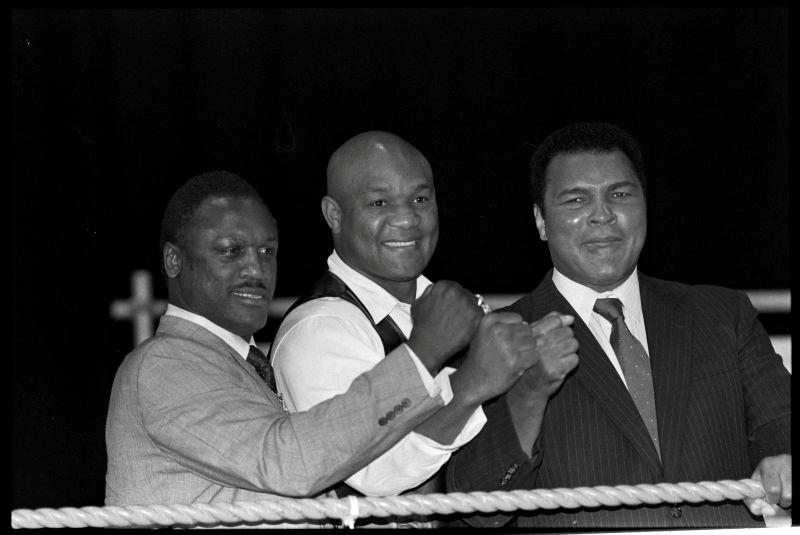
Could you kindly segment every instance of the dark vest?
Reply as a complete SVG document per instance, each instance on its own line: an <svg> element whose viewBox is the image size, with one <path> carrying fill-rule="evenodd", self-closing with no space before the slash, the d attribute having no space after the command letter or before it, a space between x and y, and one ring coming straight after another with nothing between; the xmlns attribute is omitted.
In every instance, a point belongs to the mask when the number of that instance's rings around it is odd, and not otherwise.
<svg viewBox="0 0 800 535"><path fill-rule="evenodd" d="M352 290L338 277L328 270L322 277L313 284L310 291L291 305L284 317L300 305L314 299L325 297L338 297L353 304L360 309L374 327L382 340L385 356L407 340L401 330L388 315L382 320L376 324L373 320L371 315ZM427 493L444 492L444 469L440 471L425 483L414 489L407 491L407 493ZM337 496L342 497L349 495L364 496L348 485L342 482L334 488Z"/></svg>
<svg viewBox="0 0 800 535"><path fill-rule="evenodd" d="M313 284L309 293L296 301L287 311L284 318L297 307L311 300L323 297L338 297L353 304L360 309L370 322L379 335L383 344L385 354L389 353L407 340L400 329L388 315L376 325L373 320L371 315L355 294L341 279L328 270L322 277Z"/></svg>

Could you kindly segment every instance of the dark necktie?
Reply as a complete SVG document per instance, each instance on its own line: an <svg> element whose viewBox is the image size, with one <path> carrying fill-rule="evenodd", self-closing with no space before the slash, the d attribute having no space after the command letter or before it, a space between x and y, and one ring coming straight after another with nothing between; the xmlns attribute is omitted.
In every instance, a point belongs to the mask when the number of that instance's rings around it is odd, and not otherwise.
<svg viewBox="0 0 800 535"><path fill-rule="evenodd" d="M251 344L246 361L253 366L260 377L266 382L268 386L273 392L277 392L273 369L266 355L255 346Z"/></svg>
<svg viewBox="0 0 800 535"><path fill-rule="evenodd" d="M633 335L625 324L621 301L617 298L597 299L593 310L610 322L612 327L610 338L610 343L618 359L627 383L630 394L660 455L657 426L655 402L651 372L650 360L643 346Z"/></svg>

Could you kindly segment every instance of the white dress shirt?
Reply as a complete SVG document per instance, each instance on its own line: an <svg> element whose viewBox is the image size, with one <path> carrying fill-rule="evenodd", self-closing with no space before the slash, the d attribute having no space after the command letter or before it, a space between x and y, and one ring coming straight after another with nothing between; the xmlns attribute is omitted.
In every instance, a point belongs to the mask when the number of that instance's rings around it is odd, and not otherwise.
<svg viewBox="0 0 800 535"><path fill-rule="evenodd" d="M359 308L340 298L326 297L308 301L294 310L281 324L273 344L273 362L278 390L282 394L289 411L303 411L320 402L346 391L357 376L370 369L385 356L382 342L375 329ZM420 485L437 472L454 451L477 435L487 420L480 406L472 415L452 444L441 444L413 431L377 459L345 481L364 495L379 496L393 495ZM401 302L368 278L346 265L334 250L328 259L329 270L344 281L362 302L376 324L388 314L407 338L411 334L412 323L409 305ZM449 376L455 369L445 367L434 379L409 348L423 380L432 396L440 395L446 405L453 397ZM421 275L417 280L417 298L431 282Z"/></svg>
<svg viewBox="0 0 800 535"><path fill-rule="evenodd" d="M219 337L235 350L236 353L246 360L248 356L250 346L256 344L252 335L249 343L239 336L217 325L206 318L169 303L164 315L178 317L203 327Z"/></svg>
<svg viewBox="0 0 800 535"><path fill-rule="evenodd" d="M624 321L633 335L641 342L649 357L649 351L642 311L637 269L619 286L613 290L599 293L566 277L554 268L552 280L557 289L574 309L589 328L616 370L626 387L627 383L617 357L610 343L611 323L593 310L596 299L615 297L619 299L623 305Z"/></svg>

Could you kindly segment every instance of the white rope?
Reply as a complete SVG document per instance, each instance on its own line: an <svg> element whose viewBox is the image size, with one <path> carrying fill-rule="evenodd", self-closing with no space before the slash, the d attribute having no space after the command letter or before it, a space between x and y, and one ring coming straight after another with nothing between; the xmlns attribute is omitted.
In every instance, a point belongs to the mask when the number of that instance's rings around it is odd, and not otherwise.
<svg viewBox="0 0 800 535"><path fill-rule="evenodd" d="M244 523L336 519L351 527L357 518L440 514L509 512L526 510L593 507L687 502L692 503L763 498L765 494L761 483L751 479L692 483L670 483L547 489L440 494L420 494L384 497L279 499L256 502L216 503L199 503L188 505L152 505L67 508L18 509L11 512L11 528L108 527L146 527L205 524L240 524Z"/></svg>

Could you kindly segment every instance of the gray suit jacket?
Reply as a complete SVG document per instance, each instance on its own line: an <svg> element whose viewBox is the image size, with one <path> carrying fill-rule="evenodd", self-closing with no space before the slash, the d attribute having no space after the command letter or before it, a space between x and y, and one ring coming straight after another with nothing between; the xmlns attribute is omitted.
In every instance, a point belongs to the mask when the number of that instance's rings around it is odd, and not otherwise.
<svg viewBox="0 0 800 535"><path fill-rule="evenodd" d="M118 369L112 389L106 427L108 462L106 481L106 505L251 501L261 501L279 496L312 496L339 482L375 459L442 405L440 397L430 398L404 345L399 347L371 370L356 378L348 391L301 413L286 414L274 394L249 364L221 339L202 327L177 317L163 316L156 334L128 354Z"/></svg>

